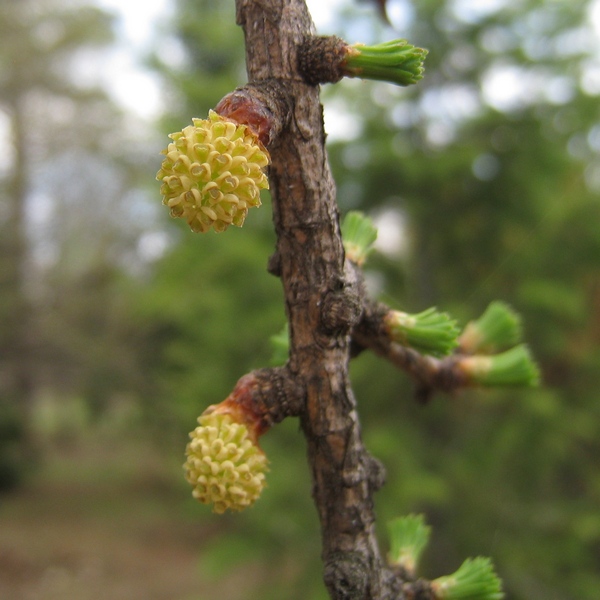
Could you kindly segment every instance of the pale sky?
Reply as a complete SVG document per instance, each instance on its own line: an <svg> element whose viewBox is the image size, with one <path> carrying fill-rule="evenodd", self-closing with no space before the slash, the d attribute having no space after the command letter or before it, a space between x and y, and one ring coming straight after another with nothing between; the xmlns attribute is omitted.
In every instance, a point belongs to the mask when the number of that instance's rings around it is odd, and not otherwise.
<svg viewBox="0 0 600 600"><path fill-rule="evenodd" d="M103 80L113 96L123 105L143 118L153 118L159 115L162 109L162 102L158 78L143 68L138 59L149 49L155 26L159 25L161 20L169 17L173 4L172 0L94 0L99 6L119 15L118 34L122 39L119 48L111 52L104 66ZM336 9L347 0L306 0L316 25L320 28L331 28Z"/></svg>
<svg viewBox="0 0 600 600"><path fill-rule="evenodd" d="M162 109L162 101L157 77L143 68L141 58L148 48L153 34L154 27L160 19L168 15L168 8L172 3L168 0L94 0L100 7L117 14L119 18L117 34L121 38L118 47L110 52L104 65L102 78L106 86L117 101L142 118L153 118L159 115Z"/></svg>

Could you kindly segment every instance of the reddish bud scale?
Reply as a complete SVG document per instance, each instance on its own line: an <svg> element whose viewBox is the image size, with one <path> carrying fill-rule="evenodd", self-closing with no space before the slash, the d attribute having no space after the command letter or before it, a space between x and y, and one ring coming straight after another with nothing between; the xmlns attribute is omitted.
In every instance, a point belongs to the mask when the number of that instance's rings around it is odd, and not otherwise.
<svg viewBox="0 0 600 600"><path fill-rule="evenodd" d="M253 373L249 373L238 380L236 386L227 398L219 404L213 406L208 409L220 414L230 414L238 422L243 423L248 427L249 434L255 443L270 427L271 423L264 408L257 401L256 391L260 387L260 383Z"/></svg>
<svg viewBox="0 0 600 600"><path fill-rule="evenodd" d="M238 124L248 126L251 130L265 147L272 141L272 134L274 127L274 116L267 106L254 95L244 88L241 88L226 95L217 105L214 110L218 114Z"/></svg>

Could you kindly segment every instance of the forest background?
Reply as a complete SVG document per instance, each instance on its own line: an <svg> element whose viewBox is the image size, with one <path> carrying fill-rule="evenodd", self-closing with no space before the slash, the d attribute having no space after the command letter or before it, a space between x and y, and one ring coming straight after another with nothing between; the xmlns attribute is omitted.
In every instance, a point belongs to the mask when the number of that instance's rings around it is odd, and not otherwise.
<svg viewBox="0 0 600 600"><path fill-rule="evenodd" d="M187 435L205 406L223 400L242 373L270 364L270 339L285 323L280 283L265 270L274 245L268 196L242 229L203 237L168 219L154 179L167 134L206 114L225 94L245 82L243 35L235 23L234 1L172 0L169 18L159 23L145 65L161 79L164 109L155 120L121 107L92 75L118 42L117 16L90 3L57 0L0 2L0 335L0 597L23 598L102 598L320 600L326 598L321 576L318 521L312 503L303 441L296 423L287 420L265 436L263 446L272 462L267 489L252 511L219 518L191 500L180 466ZM427 407L414 403L406 376L372 356L361 355L351 367L367 448L387 466L388 483L376 496L380 530L391 517L421 511L434 527L434 541L425 559L426 576L453 572L465 556L492 555L511 600L596 600L600 576L600 3L591 1L495 0L399 0L389 3L392 27L381 20L374 3L336 2L335 16L321 32L367 43L402 37L429 50L425 79L412 89L352 80L323 88L329 148L342 213L355 208L369 213L380 228L379 250L368 262L369 285L390 305L413 313L435 304L465 324L495 299L505 300L523 315L527 339L543 371L543 386L535 390L473 392L454 398L438 396ZM141 585L138 571L151 560L153 575Z"/></svg>

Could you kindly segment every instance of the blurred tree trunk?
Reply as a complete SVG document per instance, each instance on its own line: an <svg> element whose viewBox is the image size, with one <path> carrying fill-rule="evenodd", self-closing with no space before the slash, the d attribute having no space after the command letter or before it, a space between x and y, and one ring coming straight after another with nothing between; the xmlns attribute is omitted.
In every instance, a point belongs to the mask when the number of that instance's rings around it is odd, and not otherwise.
<svg viewBox="0 0 600 600"><path fill-rule="evenodd" d="M116 210L141 167L122 157L122 115L103 91L79 77L82 61L96 71L108 43L112 41L111 16L91 6L75 6L64 0L27 0L0 3L0 114L6 121L5 157L0 166L0 376L0 399L14 403L26 414L39 387L66 394L85 394L87 381L100 366L94 352L104 341L105 328L98 326L114 306L98 300L99 294L88 291L80 284L86 273L111 271L115 282L121 269L115 263L132 247L137 229L128 220L127 207ZM87 331L79 315L89 315L90 326ZM142 156L138 152L132 160L140 162Z"/></svg>
<svg viewBox="0 0 600 600"><path fill-rule="evenodd" d="M18 90L14 90L15 95L9 98L7 104L14 157L9 175L5 180L4 203L4 217L0 242L0 278L1 312L0 347L1 361L0 396L5 397L17 402L21 409L25 410L30 401L33 388L33 374L31 366L30 322L31 310L25 289L25 283L28 257L27 246L27 235L25 225L26 216L27 180L26 132L24 124L23 103Z"/></svg>

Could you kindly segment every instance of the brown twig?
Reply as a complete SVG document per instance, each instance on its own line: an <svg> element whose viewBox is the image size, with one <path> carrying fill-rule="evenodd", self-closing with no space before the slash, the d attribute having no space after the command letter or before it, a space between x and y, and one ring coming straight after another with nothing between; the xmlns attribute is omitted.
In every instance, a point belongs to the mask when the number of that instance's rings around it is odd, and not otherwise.
<svg viewBox="0 0 600 600"><path fill-rule="evenodd" d="M270 179L277 243L276 254L269 267L281 277L290 332L289 372L304 392L300 421L306 438L313 483L313 495L321 523L325 582L333 599L379 600L392 597L392 587L397 592L400 585L382 560L375 535L372 493L382 482L382 469L363 447L354 396L351 389L348 372L350 353L349 331L358 320L360 308L351 285L346 285L343 247L341 241L334 183L330 172L324 145L325 136L318 88L307 84L298 70L298 47L314 30L304 0L237 0L237 18L245 33L247 67L251 85L278 82L290 99L291 113L288 123L269 145L272 161ZM353 308L340 310L345 304Z"/></svg>

